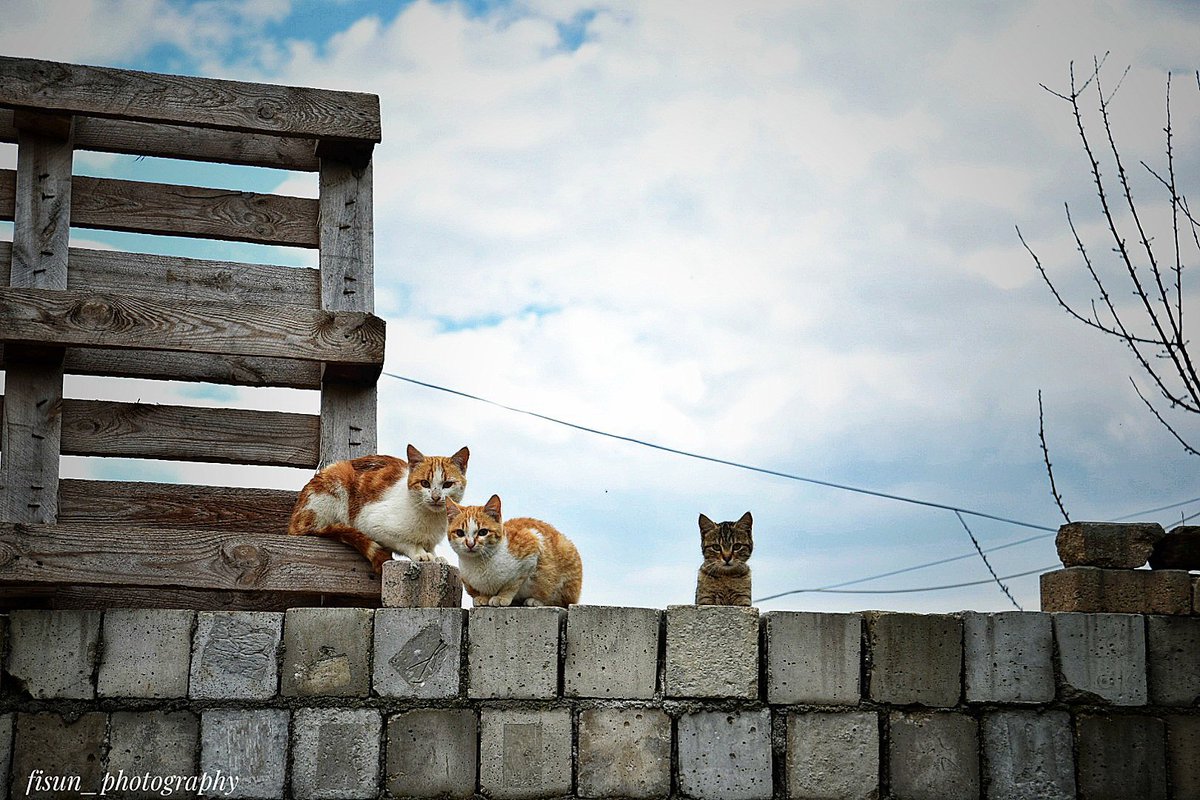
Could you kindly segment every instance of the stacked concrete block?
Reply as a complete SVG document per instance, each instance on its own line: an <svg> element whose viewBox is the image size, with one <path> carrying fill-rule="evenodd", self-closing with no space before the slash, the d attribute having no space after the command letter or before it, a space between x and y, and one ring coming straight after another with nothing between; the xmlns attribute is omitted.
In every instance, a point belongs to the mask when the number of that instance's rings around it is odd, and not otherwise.
<svg viewBox="0 0 1200 800"><path fill-rule="evenodd" d="M430 798L469 798L475 795L477 772L478 713L470 709L419 709L394 715L387 721L387 739L385 789L394 796Z"/></svg>
<svg viewBox="0 0 1200 800"><path fill-rule="evenodd" d="M931 707L952 707L958 704L962 693L962 620L951 615L925 615L872 612L867 615L870 649L870 698L876 702L900 705L915 704Z"/></svg>
<svg viewBox="0 0 1200 800"><path fill-rule="evenodd" d="M1070 714L1062 711L1022 711L987 712L981 720L985 774L986 796L991 800L1075 800L1076 790Z"/></svg>
<svg viewBox="0 0 1200 800"><path fill-rule="evenodd" d="M788 714L787 726L786 765L787 796L793 800L825 800L829 798L846 798L850 800L873 800L878 797L880 778L880 721L876 711L863 712L821 712Z"/></svg>
<svg viewBox="0 0 1200 800"><path fill-rule="evenodd" d="M1076 736L1078 752L1078 778L1081 797L1108 800L1135 798L1139 800L1163 800L1167 799L1166 736L1164 723L1160 719L1146 716L1114 715L1110 716L1082 715L1076 720Z"/></svg>
<svg viewBox="0 0 1200 800"><path fill-rule="evenodd" d="M479 743L479 784L483 794L495 800L524 800L530 798L554 798L570 794L572 785L572 723L570 710L564 709L526 710L485 708L481 711Z"/></svg>
<svg viewBox="0 0 1200 800"><path fill-rule="evenodd" d="M755 711L705 711L681 715L677 722L678 758L678 783L681 794L698 800L769 800L773 795L773 782L771 748L771 722L769 709Z"/></svg>
<svg viewBox="0 0 1200 800"><path fill-rule="evenodd" d="M292 764L291 789L295 800L352 800L365 797L375 797L379 791L379 765L381 749L382 718L379 711L371 709L325 709L305 708L294 712L292 731Z"/></svg>
<svg viewBox="0 0 1200 800"><path fill-rule="evenodd" d="M1056 690L1053 663L1053 632L1051 615L1041 613L1009 612L988 614L970 612L963 615L964 653L964 688L966 701L974 703L1045 703L1054 700Z"/></svg>
<svg viewBox="0 0 1200 800"><path fill-rule="evenodd" d="M281 798L284 793L288 748L290 713L282 709L232 709L207 709L201 716L200 772L216 780L233 781L229 795L244 798ZM224 793L218 791L212 794L219 796Z"/></svg>
<svg viewBox="0 0 1200 800"><path fill-rule="evenodd" d="M99 645L101 613L97 611L14 611L10 614L7 671L18 687L36 699L89 699L95 696L93 677Z"/></svg>
<svg viewBox="0 0 1200 800"><path fill-rule="evenodd" d="M456 698L460 690L461 647L464 611L460 608L386 608L375 611L374 635L373 689L381 697L435 699Z"/></svg>
<svg viewBox="0 0 1200 800"><path fill-rule="evenodd" d="M665 797L670 793L672 736L671 720L662 710L654 708L598 708L580 711L578 724L577 795L584 798L652 798Z"/></svg>
<svg viewBox="0 0 1200 800"><path fill-rule="evenodd" d="M862 615L795 612L769 612L764 615L767 699L770 704L811 704L856 705L861 695Z"/></svg>
<svg viewBox="0 0 1200 800"><path fill-rule="evenodd" d="M681 606L667 607L664 691L665 696L677 698L730 698L757 699L759 691L759 617L757 609L731 606Z"/></svg>
<svg viewBox="0 0 1200 800"><path fill-rule="evenodd" d="M1086 566L1114 569L1134 569L1146 564L1156 543L1166 535L1162 526L1154 523L1114 523L1074 522L1061 526L1056 537L1056 548L1061 561L1065 567Z"/></svg>
<svg viewBox="0 0 1200 800"><path fill-rule="evenodd" d="M657 682L658 644L662 613L656 609L592 606L573 606L567 618L565 659L563 670L565 694L570 697L648 699L654 696Z"/></svg>
<svg viewBox="0 0 1200 800"><path fill-rule="evenodd" d="M372 638L373 611L366 609L344 608L297 608L286 611L284 623L281 694L296 696L316 696L364 697L369 694L371 673L369 656Z"/></svg>
<svg viewBox="0 0 1200 800"><path fill-rule="evenodd" d="M1138 615L1108 614L1066 614L1054 614L1054 632L1060 660L1060 697L1068 702L1109 704L1120 706L1146 705L1148 699L1144 618Z"/></svg>
<svg viewBox="0 0 1200 800"><path fill-rule="evenodd" d="M84 792L100 792L104 775L103 761L107 745L108 714L99 712L87 712L75 717L67 717L54 713L17 713L12 761L12 787L9 796L36 798L79 796ZM55 779L75 783L71 785L58 784L52 787L49 782Z"/></svg>
<svg viewBox="0 0 1200 800"><path fill-rule="evenodd" d="M103 697L160 698L183 697L188 693L190 655L195 612L183 610L112 609L103 615L103 646L97 680L97 693Z"/></svg>
<svg viewBox="0 0 1200 800"><path fill-rule="evenodd" d="M108 794L130 798L161 798L166 787L162 781L173 778L189 778L197 775L197 753L199 738L199 718L190 711L150 711L146 712L115 712L111 714L105 788L109 788ZM197 797L196 790L172 789L170 797Z"/></svg>
<svg viewBox="0 0 1200 800"><path fill-rule="evenodd" d="M12 748L15 718L13 713L0 715L0 800L8 800L8 777L12 759Z"/></svg>
<svg viewBox="0 0 1200 800"><path fill-rule="evenodd" d="M1200 716L1171 715L1166 717L1167 741L1168 779L1176 798L1193 798L1200 797Z"/></svg>
<svg viewBox="0 0 1200 800"><path fill-rule="evenodd" d="M275 696L279 688L278 652L281 642L284 614L279 612L199 612L192 647L189 696L196 699L225 699L264 700Z"/></svg>
<svg viewBox="0 0 1200 800"><path fill-rule="evenodd" d="M393 560L384 563L381 576L381 598L383 607L426 608L460 608L463 590L458 568L439 562L415 562L408 560Z"/></svg>
<svg viewBox="0 0 1200 800"><path fill-rule="evenodd" d="M1200 570L1200 526L1179 526L1170 531L1156 543L1149 557L1150 569L1191 570Z"/></svg>
<svg viewBox="0 0 1200 800"><path fill-rule="evenodd" d="M1156 705L1190 707L1200 705L1200 618L1152 616L1147 618L1147 664L1150 703Z"/></svg>
<svg viewBox="0 0 1200 800"><path fill-rule="evenodd" d="M468 615L468 695L473 698L536 699L552 699L558 696L560 633L565 610L548 607L524 608L482 608L471 609Z"/></svg>
<svg viewBox="0 0 1200 800"><path fill-rule="evenodd" d="M889 724L888 757L892 795L896 800L925 800L929 798L978 797L980 793L980 771L977 722L971 716L949 711L891 712Z"/></svg>

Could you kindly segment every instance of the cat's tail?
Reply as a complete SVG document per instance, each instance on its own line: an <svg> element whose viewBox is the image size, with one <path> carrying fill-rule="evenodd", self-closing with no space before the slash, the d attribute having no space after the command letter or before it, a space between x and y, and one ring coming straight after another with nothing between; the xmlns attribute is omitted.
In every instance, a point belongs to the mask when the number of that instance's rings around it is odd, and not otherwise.
<svg viewBox="0 0 1200 800"><path fill-rule="evenodd" d="M373 572L380 574L382 570L382 565L391 559L392 555L390 551L358 530L350 526L342 524L332 524L319 528L304 530L293 530L290 526L288 534L299 535L311 535L334 539L357 550L371 563Z"/></svg>

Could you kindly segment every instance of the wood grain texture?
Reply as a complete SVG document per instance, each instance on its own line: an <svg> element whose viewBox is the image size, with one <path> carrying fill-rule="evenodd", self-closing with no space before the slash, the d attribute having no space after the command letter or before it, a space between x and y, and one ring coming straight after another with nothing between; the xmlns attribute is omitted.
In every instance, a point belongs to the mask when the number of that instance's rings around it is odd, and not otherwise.
<svg viewBox="0 0 1200 800"><path fill-rule="evenodd" d="M385 323L379 318L359 312L331 312L299 308L194 303L178 305L113 294L23 289L0 289L0 342L146 350L163 350L252 357L291 358L337 365L369 382L377 378L384 359Z"/></svg>
<svg viewBox="0 0 1200 800"><path fill-rule="evenodd" d="M169 460L313 468L317 465L320 420L316 415L234 409L216 409L92 400L65 399L62 405L62 433L61 452L66 455L169 459Z"/></svg>
<svg viewBox="0 0 1200 800"><path fill-rule="evenodd" d="M378 606L380 579L371 574L370 564L356 552L336 542L313 537L295 537L229 532L126 527L103 524L38 525L0 523L0 583L95 585L122 587L160 587L248 592L277 592L351 595Z"/></svg>
<svg viewBox="0 0 1200 800"><path fill-rule="evenodd" d="M235 531L249 533L285 535L289 518L298 496L297 491L137 482L120 482L65 479L59 484L59 521L64 524L75 523L105 524L120 527L161 527L184 530Z"/></svg>
<svg viewBox="0 0 1200 800"><path fill-rule="evenodd" d="M52 523L57 519L62 400L62 367L60 350L58 360L39 363L13 360L6 366L6 398L0 409L0 521Z"/></svg>
<svg viewBox="0 0 1200 800"><path fill-rule="evenodd" d="M375 386L356 386L335 382L327 382L322 386L320 424L320 459L318 467L322 468L337 461L350 459L377 453L377 390Z"/></svg>
<svg viewBox="0 0 1200 800"><path fill-rule="evenodd" d="M313 140L272 135L238 134L220 130L79 116L74 123L74 149L135 155L140 155L314 172L320 167ZM0 108L0 142L17 142L13 109Z"/></svg>
<svg viewBox="0 0 1200 800"><path fill-rule="evenodd" d="M159 74L0 56L0 105L121 119L294 136L304 138L380 142L379 97L369 94Z"/></svg>
<svg viewBox="0 0 1200 800"><path fill-rule="evenodd" d="M25 609L73 609L100 610L114 608L151 608L190 609L206 611L282 611L296 607L380 607L380 602L375 597L356 594L308 593L301 591L237 591L152 587L105 586L90 584L31 584L3 582L0 586L0 610Z"/></svg>
<svg viewBox="0 0 1200 800"><path fill-rule="evenodd" d="M0 220L12 221L15 215L16 171L12 170L0 170Z"/></svg>
<svg viewBox="0 0 1200 800"><path fill-rule="evenodd" d="M321 288L321 306L327 310L374 312L373 284L373 222L372 169L370 164L357 168L343 162L326 158L321 161L320 177L320 215L319 238Z"/></svg>
<svg viewBox="0 0 1200 800"><path fill-rule="evenodd" d="M29 288L62 289L67 287L68 249L72 204L72 165L73 155L70 136L60 140L24 129L19 131L18 164L15 186L15 200L10 285Z"/></svg>

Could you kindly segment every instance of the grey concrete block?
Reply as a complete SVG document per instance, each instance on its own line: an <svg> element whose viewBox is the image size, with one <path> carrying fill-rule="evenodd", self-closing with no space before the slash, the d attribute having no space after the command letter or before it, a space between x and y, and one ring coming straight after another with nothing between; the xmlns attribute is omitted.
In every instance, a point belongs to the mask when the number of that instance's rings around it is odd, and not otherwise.
<svg viewBox="0 0 1200 800"><path fill-rule="evenodd" d="M1055 696L1055 682L1053 666L1053 629L1051 615L1034 612L1007 612L991 614L969 612L964 615L964 673L965 697L968 702L1043 703L1052 701Z"/></svg>
<svg viewBox="0 0 1200 800"><path fill-rule="evenodd" d="M12 758L12 750L15 718L13 713L0 715L0 800L8 800L9 795L8 786L8 779Z"/></svg>
<svg viewBox="0 0 1200 800"><path fill-rule="evenodd" d="M1147 703L1146 650L1144 618L1136 615L1063 613L1052 615L1060 662L1060 698L1070 702L1105 703L1121 706L1142 705Z"/></svg>
<svg viewBox="0 0 1200 800"><path fill-rule="evenodd" d="M759 611L752 607L675 605L667 607L664 695L670 697L716 698L725 697L757 699L759 691Z"/></svg>
<svg viewBox="0 0 1200 800"><path fill-rule="evenodd" d="M381 575L381 598L383 607L423 608L461 608L463 587L458 570L455 566L438 562L413 562L409 560L393 560L384 563Z"/></svg>
<svg viewBox="0 0 1200 800"><path fill-rule="evenodd" d="M287 696L369 696L371 672L369 654L371 644L373 612L369 609L353 608L295 608L285 611L283 642L284 652L280 694Z"/></svg>
<svg viewBox="0 0 1200 800"><path fill-rule="evenodd" d="M858 614L844 614L772 611L763 615L766 640L766 659L767 701L772 704L796 704L801 703L851 705L857 704L861 698L862 617Z"/></svg>
<svg viewBox="0 0 1200 800"><path fill-rule="evenodd" d="M70 721L54 713L17 714L12 764L12 796L35 798L66 797L77 798L84 792L99 792L104 774L103 758L107 740L108 714L89 711Z"/></svg>
<svg viewBox="0 0 1200 800"><path fill-rule="evenodd" d="M199 613L194 637L189 692L192 699L270 699L277 694L279 686L278 650L281 642L284 614L280 612L213 611Z"/></svg>
<svg viewBox="0 0 1200 800"><path fill-rule="evenodd" d="M290 715L288 711L280 709L210 709L203 712L201 718L200 773L222 782L212 796L239 798L282 798L284 794Z"/></svg>
<svg viewBox="0 0 1200 800"><path fill-rule="evenodd" d="M558 695L559 644L561 623L566 610L548 607L479 608L471 609L468 614L468 695L473 698L552 699Z"/></svg>
<svg viewBox="0 0 1200 800"><path fill-rule="evenodd" d="M454 698L459 695L463 620L464 611L460 608L388 608L375 611L374 638L373 689L379 696L430 699Z"/></svg>
<svg viewBox="0 0 1200 800"><path fill-rule="evenodd" d="M916 704L932 707L952 707L958 704L961 694L962 658L962 621L955 616L871 612L866 615L871 649L870 698L877 702L896 704Z"/></svg>
<svg viewBox="0 0 1200 800"><path fill-rule="evenodd" d="M103 623L103 642L97 681L97 694L102 697L175 698L187 696L194 611L163 609L113 609L105 612Z"/></svg>
<svg viewBox="0 0 1200 800"><path fill-rule="evenodd" d="M380 789L379 762L381 749L382 719L378 711L367 709L299 709L294 714L292 730L292 766L291 789L296 800L350 800L376 796Z"/></svg>
<svg viewBox="0 0 1200 800"><path fill-rule="evenodd" d="M1073 800L1076 796L1075 769L1070 715L1062 711L1006 711L983 715L982 734L988 800Z"/></svg>
<svg viewBox="0 0 1200 800"><path fill-rule="evenodd" d="M980 793L980 772L977 722L970 717L956 712L893 712L890 716L888 751L892 797L896 800L939 800L943 798L978 798Z"/></svg>
<svg viewBox="0 0 1200 800"><path fill-rule="evenodd" d="M1146 716L1097 716L1085 715L1077 718L1078 776L1080 796L1092 800L1166 800L1168 795L1166 777L1167 771L1164 723L1159 719Z"/></svg>
<svg viewBox="0 0 1200 800"><path fill-rule="evenodd" d="M8 674L32 697L38 699L89 699L95 696L93 676L98 651L101 619L100 611L37 611L19 610L10 613L9 632Z"/></svg>
<svg viewBox="0 0 1200 800"><path fill-rule="evenodd" d="M1117 569L1134 569L1146 563L1157 541L1166 536L1163 527L1156 523L1113 523L1073 522L1060 527L1056 537L1056 547L1061 561L1066 567L1083 566Z"/></svg>
<svg viewBox="0 0 1200 800"><path fill-rule="evenodd" d="M1185 716L1179 715L1166 717L1168 772L1175 798L1200 798L1200 716Z"/></svg>
<svg viewBox="0 0 1200 800"><path fill-rule="evenodd" d="M880 785L879 740L879 720L876 712L794 713L788 715L786 760L787 796L791 800L877 800Z"/></svg>
<svg viewBox="0 0 1200 800"><path fill-rule="evenodd" d="M479 780L481 792L495 800L522 800L528 798L550 798L570 794L572 783L572 725L570 712L565 709L537 710L483 708L481 712L479 751Z"/></svg>
<svg viewBox="0 0 1200 800"><path fill-rule="evenodd" d="M172 782L197 776L197 755L199 739L199 720L191 711L151 712L113 712L110 724L110 744L104 781L104 794L130 798L161 798ZM168 796L178 798L197 797L199 787L175 784Z"/></svg>
<svg viewBox="0 0 1200 800"><path fill-rule="evenodd" d="M681 715L677 723L678 755L678 788L682 794L700 800L768 800L773 794L770 711L763 709L758 711L702 712Z"/></svg>
<svg viewBox="0 0 1200 800"><path fill-rule="evenodd" d="M579 714L576 795L585 798L648 798L665 797L670 793L671 777L671 720L662 710L655 708L606 708L584 710Z"/></svg>
<svg viewBox="0 0 1200 800"><path fill-rule="evenodd" d="M1147 616L1147 663L1150 704L1189 707L1200 704L1200 617L1167 617Z"/></svg>
<svg viewBox="0 0 1200 800"><path fill-rule="evenodd" d="M478 721L476 712L470 709L422 709L395 714L387 722L386 790L395 796L430 798L474 798L477 779L477 751Z"/></svg>
<svg viewBox="0 0 1200 800"><path fill-rule="evenodd" d="M574 697L603 698L648 699L653 697L656 689L659 634L662 612L656 609L576 605L569 609L566 628L566 647L564 669L564 694Z"/></svg>

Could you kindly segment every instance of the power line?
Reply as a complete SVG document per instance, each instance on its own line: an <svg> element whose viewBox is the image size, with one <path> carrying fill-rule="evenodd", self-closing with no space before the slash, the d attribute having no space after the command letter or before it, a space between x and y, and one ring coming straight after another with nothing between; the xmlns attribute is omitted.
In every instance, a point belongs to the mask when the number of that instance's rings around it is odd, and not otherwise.
<svg viewBox="0 0 1200 800"><path fill-rule="evenodd" d="M875 590L865 589L856 590L823 588L804 589L757 599L755 603L766 601L788 594L800 592L811 593L855 594L889 594L912 593L960 588L980 585L992 582L991 578L983 580L935 586L900 589L879 589ZM1000 577L1000 581L1013 579L1047 571L1055 568L1054 565Z"/></svg>

